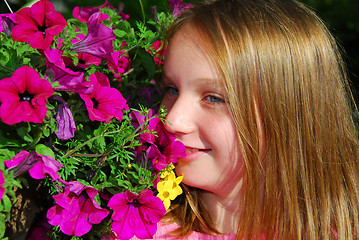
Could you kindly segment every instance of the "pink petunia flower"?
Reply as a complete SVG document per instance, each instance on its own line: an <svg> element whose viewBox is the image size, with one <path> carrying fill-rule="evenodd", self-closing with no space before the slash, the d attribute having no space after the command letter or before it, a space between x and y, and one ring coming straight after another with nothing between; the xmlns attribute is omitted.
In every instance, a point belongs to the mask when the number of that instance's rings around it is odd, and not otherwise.
<svg viewBox="0 0 359 240"><path fill-rule="evenodd" d="M172 11L173 16L176 17L180 16L182 13L184 11L192 7L192 4L186 3L185 3L181 0L169 0L169 4Z"/></svg>
<svg viewBox="0 0 359 240"><path fill-rule="evenodd" d="M78 182L70 182L65 188L63 193L53 196L56 205L50 208L47 213L48 222L54 226L60 226L60 230L67 235L76 236L81 236L87 233L91 230L93 224L99 224L109 213L109 211L100 207L99 205L94 199L98 193L96 189L92 187L85 186Z"/></svg>
<svg viewBox="0 0 359 240"><path fill-rule="evenodd" d="M111 88L107 76L99 72L94 73L89 76L90 83L94 84L94 91L90 94L80 94L80 97L84 100L89 114L89 118L93 121L102 121L108 124L114 116L118 121L121 121L123 116L122 110L127 110L129 109L126 101L118 90L114 88Z"/></svg>
<svg viewBox="0 0 359 240"><path fill-rule="evenodd" d="M5 179L3 174L0 170L0 200L1 200L4 194L5 190L3 186L4 182L5 184Z"/></svg>
<svg viewBox="0 0 359 240"><path fill-rule="evenodd" d="M146 132L140 134L140 139L143 144L147 143L151 146L149 146L146 151L147 160L152 162L153 167L158 171L167 166L171 163L176 163L179 157L186 157L185 147L182 142L176 140L174 135L166 131L163 124L159 118L151 118L146 127ZM132 118L131 124L136 128L141 125L145 121L145 117L138 112L131 112L130 115ZM148 116L149 118L153 116L154 112L151 110ZM142 157L141 155L137 154L138 156ZM152 134L156 132L156 135Z"/></svg>
<svg viewBox="0 0 359 240"><path fill-rule="evenodd" d="M121 74L125 73L129 68L130 64L130 62L128 54L123 54L119 51L114 51L112 55L112 57L116 65L114 66L113 66L109 64L108 63L109 69L114 71L114 77L120 81L121 79Z"/></svg>
<svg viewBox="0 0 359 240"><path fill-rule="evenodd" d="M160 40L156 40L152 45L154 51L153 52L154 60L156 65L161 65L163 64L163 60L166 52L167 46L163 46L163 44Z"/></svg>
<svg viewBox="0 0 359 240"><path fill-rule="evenodd" d="M122 50L121 48L127 47L127 43L126 42L122 42L118 51L114 51L111 55L114 64L111 63L107 65L109 69L114 72L114 77L119 81L121 81L121 75L127 71L129 69L130 65L130 60L128 52L124 52L123 48Z"/></svg>
<svg viewBox="0 0 359 240"><path fill-rule="evenodd" d="M104 4L98 7L77 7L79 6L74 7L73 12L72 11L74 18L75 18L82 22L88 23L88 20L92 14L99 12L101 8L105 8L106 7L112 9L114 9L114 7L106 0Z"/></svg>
<svg viewBox="0 0 359 240"><path fill-rule="evenodd" d="M78 64L74 65L73 61L69 58L67 57L63 57L64 62L66 67L76 71L82 71L82 69L85 69L91 66L92 64L97 66L101 63L101 59L90 54L84 53L77 53ZM74 44L84 39L85 35L81 34L77 34L75 39L72 40L71 43ZM62 45L62 39L59 39L59 44L56 46L60 49Z"/></svg>
<svg viewBox="0 0 359 240"><path fill-rule="evenodd" d="M79 53L86 53L103 59L110 63L110 64L115 65L111 55L113 53L114 49L113 45L113 41L116 37L112 29L104 25L102 21L108 18L108 15L98 12L96 12L90 16L89 20L88 29L88 34L81 40L77 42L73 45L72 51Z"/></svg>
<svg viewBox="0 0 359 240"><path fill-rule="evenodd" d="M64 61L62 57L62 51L57 49L45 49L44 53L48 70L51 70L54 74L54 81L57 81L61 86L54 88L59 91L64 91L89 94L92 93L94 86L85 79L83 72L77 72L73 71L69 68L67 68Z"/></svg>
<svg viewBox="0 0 359 240"><path fill-rule="evenodd" d="M41 79L37 71L27 66L22 66L15 71L11 77L0 80L0 117L3 122L10 125L24 121L25 122L42 123L47 111L46 103L48 98L54 93L54 91L51 85L48 81Z"/></svg>
<svg viewBox="0 0 359 240"><path fill-rule="evenodd" d="M157 229L157 224L163 217L166 212L165 208L162 202L158 197L154 196L152 191L148 189L144 189L139 195L137 195L127 190L123 193L116 194L108 201L108 206L114 210L111 218L113 219L112 228L113 231L119 239L129 239L135 236L141 239L145 239L152 238Z"/></svg>
<svg viewBox="0 0 359 240"><path fill-rule="evenodd" d="M29 171L30 176L35 179L40 179L45 178L46 175L49 175L53 181L60 179L57 172L63 165L51 157L39 154L34 151L30 152L26 151L22 151L17 154L10 160L3 162L10 169L8 170L14 171L15 176L19 175L24 172Z"/></svg>
<svg viewBox="0 0 359 240"><path fill-rule="evenodd" d="M30 7L23 8L18 11L15 16L17 25L13 28L12 32L12 36L15 41L28 42L30 46L36 49L41 49L43 50L51 46L54 36L56 36L66 27L67 23L64 17L58 12L56 12L52 3L46 0L38 1Z"/></svg>

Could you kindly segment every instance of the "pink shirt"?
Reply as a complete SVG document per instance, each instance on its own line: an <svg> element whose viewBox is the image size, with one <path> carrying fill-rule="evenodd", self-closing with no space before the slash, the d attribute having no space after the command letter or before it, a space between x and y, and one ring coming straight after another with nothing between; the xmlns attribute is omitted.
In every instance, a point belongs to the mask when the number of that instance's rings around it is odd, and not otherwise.
<svg viewBox="0 0 359 240"><path fill-rule="evenodd" d="M153 237L154 240L171 240L184 239L182 238L174 237L167 234L179 227L178 226L178 225L174 223L172 224L165 224L160 222L158 225L156 234ZM197 232L193 232L185 239L192 240L235 240L235 234L222 235L218 236L213 235L209 235L202 233ZM131 240L136 240L137 238L135 237Z"/></svg>

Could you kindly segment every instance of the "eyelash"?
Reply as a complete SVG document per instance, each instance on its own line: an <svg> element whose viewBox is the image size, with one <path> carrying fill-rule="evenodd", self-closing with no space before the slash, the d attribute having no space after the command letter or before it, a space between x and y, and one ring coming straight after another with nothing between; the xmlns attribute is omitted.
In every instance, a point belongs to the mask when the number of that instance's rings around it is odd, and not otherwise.
<svg viewBox="0 0 359 240"><path fill-rule="evenodd" d="M213 104L224 103L225 101L224 99L218 96L211 95L207 95L204 99L211 104ZM167 86L166 88L165 86L165 92L173 96L177 96L178 94L178 89L175 87L171 86Z"/></svg>
<svg viewBox="0 0 359 240"><path fill-rule="evenodd" d="M167 93L171 95L178 95L178 89L172 86L166 86L165 89L165 93ZM176 93L173 92L176 91Z"/></svg>
<svg viewBox="0 0 359 240"><path fill-rule="evenodd" d="M219 103L223 103L224 101L224 99L216 96L210 95L208 96L207 96L204 98L208 100L207 101L213 104Z"/></svg>

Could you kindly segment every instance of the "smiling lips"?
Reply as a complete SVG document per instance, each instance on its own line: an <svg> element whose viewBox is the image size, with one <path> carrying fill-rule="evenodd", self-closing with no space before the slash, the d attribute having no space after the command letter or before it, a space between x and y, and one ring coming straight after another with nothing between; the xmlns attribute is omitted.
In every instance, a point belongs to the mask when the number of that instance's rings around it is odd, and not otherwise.
<svg viewBox="0 0 359 240"><path fill-rule="evenodd" d="M196 148L186 147L186 157L184 158L180 158L181 161L189 162L194 160L203 154L208 152L211 150L209 149L200 149Z"/></svg>

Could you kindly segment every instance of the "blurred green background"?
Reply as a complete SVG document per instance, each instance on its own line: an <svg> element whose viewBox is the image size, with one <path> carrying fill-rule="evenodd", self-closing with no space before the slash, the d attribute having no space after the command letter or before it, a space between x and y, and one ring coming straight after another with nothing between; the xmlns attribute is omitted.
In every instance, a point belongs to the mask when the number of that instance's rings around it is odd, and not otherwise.
<svg viewBox="0 0 359 240"><path fill-rule="evenodd" d="M359 0L300 0L315 11L327 24L339 44L343 49L345 61L348 69L352 89L356 102L359 103ZM108 0L116 9L119 6L123 6L123 12L130 15L130 20L135 21L136 19L143 20L143 16L142 11L144 11L147 19L151 17L151 7L155 5L159 11L164 10L169 10L167 4L167 0ZM98 6L104 3L105 0L49 0L55 5L55 9L63 14L66 18L71 17L73 6ZM23 0L8 0L8 2L13 11L16 11L30 1ZM8 13L9 11L4 1L5 0L0 0L0 13ZM186 0L183 2L191 2Z"/></svg>

